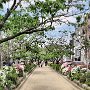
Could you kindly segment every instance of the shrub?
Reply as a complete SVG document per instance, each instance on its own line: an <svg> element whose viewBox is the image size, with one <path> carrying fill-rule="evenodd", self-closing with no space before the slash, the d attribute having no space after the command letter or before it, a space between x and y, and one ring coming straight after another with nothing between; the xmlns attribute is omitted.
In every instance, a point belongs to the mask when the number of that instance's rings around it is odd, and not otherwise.
<svg viewBox="0 0 90 90"><path fill-rule="evenodd" d="M56 67L56 71L59 71L60 69L59 63L58 65L57 63L55 69Z"/></svg>
<svg viewBox="0 0 90 90"><path fill-rule="evenodd" d="M51 63L48 65L51 67L54 65Z"/></svg>
<svg viewBox="0 0 90 90"><path fill-rule="evenodd" d="M53 64L52 67L54 69L56 69L56 64Z"/></svg>
<svg viewBox="0 0 90 90"><path fill-rule="evenodd" d="M90 78L86 79L86 82L85 82L89 87L90 85Z"/></svg>
<svg viewBox="0 0 90 90"><path fill-rule="evenodd" d="M30 64L26 64L24 71L27 72L29 72L31 69L31 65Z"/></svg>
<svg viewBox="0 0 90 90"><path fill-rule="evenodd" d="M37 66L34 64L26 64L25 67L24 71L27 72L31 72L32 68Z"/></svg>
<svg viewBox="0 0 90 90"><path fill-rule="evenodd" d="M0 83L0 90L4 90L4 86Z"/></svg>
<svg viewBox="0 0 90 90"><path fill-rule="evenodd" d="M19 77L23 77L23 70L19 69L19 74L18 75Z"/></svg>
<svg viewBox="0 0 90 90"><path fill-rule="evenodd" d="M90 72L87 72L86 77L86 78L90 78Z"/></svg>
<svg viewBox="0 0 90 90"><path fill-rule="evenodd" d="M17 80L18 74L17 74L15 69L13 67L13 70L7 73L6 76L6 83L5 84L7 89L8 87L8 90L12 90L12 85L17 85Z"/></svg>
<svg viewBox="0 0 90 90"><path fill-rule="evenodd" d="M9 90L11 90L11 87L13 83L11 80L7 80L6 83L6 88Z"/></svg>
<svg viewBox="0 0 90 90"><path fill-rule="evenodd" d="M51 67L57 71L58 71L62 70L60 69L60 65L58 64L52 64L51 62L50 67Z"/></svg>
<svg viewBox="0 0 90 90"><path fill-rule="evenodd" d="M86 75L82 75L84 76L80 76L80 83L85 83L86 79Z"/></svg>
<svg viewBox="0 0 90 90"><path fill-rule="evenodd" d="M2 78L0 76L0 90L4 90L4 84Z"/></svg>
<svg viewBox="0 0 90 90"><path fill-rule="evenodd" d="M69 71L67 77L69 78L73 77L71 75L71 71L70 73Z"/></svg>
<svg viewBox="0 0 90 90"><path fill-rule="evenodd" d="M86 77L86 82L85 82L89 87L90 85L90 72L87 72Z"/></svg>
<svg viewBox="0 0 90 90"><path fill-rule="evenodd" d="M7 83L10 79L11 80L13 84L17 84L17 78L18 76L15 69L14 69L6 75Z"/></svg>
<svg viewBox="0 0 90 90"><path fill-rule="evenodd" d="M73 77L73 79L79 80L81 75L83 75L79 72L75 72L77 73L74 73L72 77Z"/></svg>

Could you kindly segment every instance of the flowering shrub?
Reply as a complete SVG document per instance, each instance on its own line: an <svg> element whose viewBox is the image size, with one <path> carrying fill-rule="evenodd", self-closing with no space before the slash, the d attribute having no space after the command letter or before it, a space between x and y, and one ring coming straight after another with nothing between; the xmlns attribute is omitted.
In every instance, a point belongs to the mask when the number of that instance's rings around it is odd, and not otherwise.
<svg viewBox="0 0 90 90"><path fill-rule="evenodd" d="M3 69L5 72L5 74L8 74L10 71L11 73L14 68L11 66L4 66Z"/></svg>
<svg viewBox="0 0 90 90"><path fill-rule="evenodd" d="M80 67L76 66L73 68L72 67L71 74L73 74L79 72L80 72Z"/></svg>
<svg viewBox="0 0 90 90"><path fill-rule="evenodd" d="M0 84L1 82L3 86L5 83L6 75L4 70L0 70Z"/></svg>
<svg viewBox="0 0 90 90"><path fill-rule="evenodd" d="M7 75L6 76L7 82L8 80L13 82L11 83L13 84L17 84L17 78L18 76L15 69L14 68L10 73L9 71Z"/></svg>
<svg viewBox="0 0 90 90"><path fill-rule="evenodd" d="M14 68L10 66L4 66L2 70L0 70L0 90L4 90L5 86L6 87L10 90L10 88L12 85L12 84L16 85L17 83L17 78L18 76L16 72L15 68Z"/></svg>
<svg viewBox="0 0 90 90"><path fill-rule="evenodd" d="M19 70L23 70L24 72L24 65L18 64L17 63L16 68Z"/></svg>
<svg viewBox="0 0 90 90"><path fill-rule="evenodd" d="M62 69L62 74L66 75L70 74L68 73L71 72L72 66L68 65L68 66Z"/></svg>

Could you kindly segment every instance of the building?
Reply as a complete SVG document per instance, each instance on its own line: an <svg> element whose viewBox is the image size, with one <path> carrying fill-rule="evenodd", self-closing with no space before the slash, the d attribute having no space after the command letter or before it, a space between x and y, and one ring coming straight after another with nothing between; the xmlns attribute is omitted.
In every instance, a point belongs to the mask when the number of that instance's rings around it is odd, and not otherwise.
<svg viewBox="0 0 90 90"><path fill-rule="evenodd" d="M77 29L76 30L72 35L73 44L74 46L73 50L74 54L73 57L75 61L83 61L85 63L90 62L90 44L89 46L90 40L90 18L88 15L88 18L86 22L87 22L87 24L83 26L82 26Z"/></svg>

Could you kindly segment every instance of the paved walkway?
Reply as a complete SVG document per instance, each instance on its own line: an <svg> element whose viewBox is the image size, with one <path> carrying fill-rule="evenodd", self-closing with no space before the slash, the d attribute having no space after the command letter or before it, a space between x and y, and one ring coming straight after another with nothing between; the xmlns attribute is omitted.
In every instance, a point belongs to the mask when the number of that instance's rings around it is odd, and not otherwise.
<svg viewBox="0 0 90 90"><path fill-rule="evenodd" d="M38 67L37 67L33 73L32 73L24 84L20 89L21 90L82 90L84 89L80 89L74 86L64 78L49 67L47 66L48 67L43 66L42 68Z"/></svg>

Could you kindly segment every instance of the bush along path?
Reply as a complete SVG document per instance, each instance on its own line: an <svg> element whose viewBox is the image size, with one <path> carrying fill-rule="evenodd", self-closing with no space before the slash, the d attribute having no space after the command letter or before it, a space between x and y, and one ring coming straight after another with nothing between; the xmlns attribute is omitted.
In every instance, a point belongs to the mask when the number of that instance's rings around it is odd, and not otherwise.
<svg viewBox="0 0 90 90"><path fill-rule="evenodd" d="M36 65L32 63L33 64L25 64L23 69L23 65L17 64L19 65L11 66L4 66L0 71L0 90L13 90L19 86L21 82L25 79L28 74L32 72L32 71L36 66Z"/></svg>
<svg viewBox="0 0 90 90"><path fill-rule="evenodd" d="M53 68L53 69L66 77L68 77L66 78L72 81L78 85L79 86L85 89L86 90L90 90L90 72L88 72L84 69L80 69L80 68L73 67L72 70L68 71L66 70L65 72L65 66L63 69L62 66L63 65L50 63L49 66Z"/></svg>

